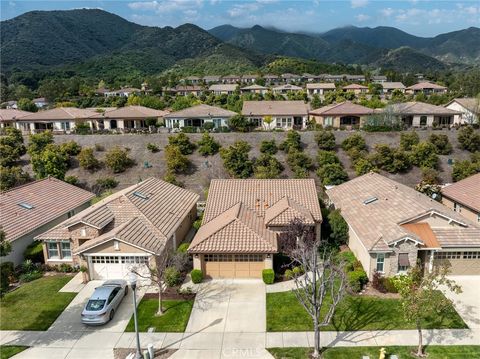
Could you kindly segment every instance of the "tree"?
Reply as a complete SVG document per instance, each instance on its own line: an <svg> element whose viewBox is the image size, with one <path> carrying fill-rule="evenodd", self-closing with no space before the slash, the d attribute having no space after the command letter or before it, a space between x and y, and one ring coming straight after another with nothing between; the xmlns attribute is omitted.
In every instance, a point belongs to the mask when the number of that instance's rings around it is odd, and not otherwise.
<svg viewBox="0 0 480 359"><path fill-rule="evenodd" d="M427 167L436 169L438 165L438 158L437 151L436 147L432 143L424 141L412 146L412 150L410 156L412 164L422 168Z"/></svg>
<svg viewBox="0 0 480 359"><path fill-rule="evenodd" d="M252 129L252 125L251 121L244 116L240 114L238 114L233 116L228 120L228 124L231 129L235 131L244 132L248 132Z"/></svg>
<svg viewBox="0 0 480 359"><path fill-rule="evenodd" d="M94 171L94 170L99 168L100 166L100 161L95 157L94 153L94 149L90 147L84 147L86 148L82 148L77 158L78 158L79 164L82 168L90 171Z"/></svg>
<svg viewBox="0 0 480 359"><path fill-rule="evenodd" d="M198 146L198 150L201 155L206 156L212 155L216 154L219 150L221 146L208 132L205 132L202 136L201 140L197 142Z"/></svg>
<svg viewBox="0 0 480 359"><path fill-rule="evenodd" d="M418 133L414 131L410 131L408 132L402 132L400 136L400 148L405 151L410 151L414 145L418 144L420 142Z"/></svg>
<svg viewBox="0 0 480 359"><path fill-rule="evenodd" d="M73 141L66 142L61 144L60 147L61 151L70 156L74 156L78 155L81 151L82 147L76 142L72 140Z"/></svg>
<svg viewBox="0 0 480 359"><path fill-rule="evenodd" d="M296 131L294 130L290 130L287 132L286 139L280 144L279 148L287 153L289 153L291 148L296 149L294 150L302 151L301 138L300 134Z"/></svg>
<svg viewBox="0 0 480 359"><path fill-rule="evenodd" d="M314 349L313 358L319 358L321 349L320 338L320 328L328 325L333 317L336 309L345 294L346 280L346 273L344 264L335 262L327 248L316 235L314 227L306 225L299 219L294 219L282 235L283 251L291 258L293 263L303 268L307 275L301 276L294 274L293 278L295 285L293 292L299 302L310 316L313 323L314 333Z"/></svg>
<svg viewBox="0 0 480 359"><path fill-rule="evenodd" d="M447 155L451 153L452 151L452 145L450 144L448 136L445 134L431 134L429 137L429 142L430 142L435 146L437 150L437 154L442 155Z"/></svg>
<svg viewBox="0 0 480 359"><path fill-rule="evenodd" d="M277 153L278 149L276 143L274 139L270 140L265 140L261 142L260 147L260 152L264 154L268 154L273 155Z"/></svg>
<svg viewBox="0 0 480 359"><path fill-rule="evenodd" d="M329 212L327 219L330 229L329 238L329 242L335 244L338 248L338 246L343 245L347 243L349 238L349 228L347 223L344 219L339 209L336 209Z"/></svg>
<svg viewBox="0 0 480 359"><path fill-rule="evenodd" d="M395 173L407 171L411 166L410 159L407 153L400 149L391 148L391 147L385 144L377 144L375 147L375 153L370 156L372 163L377 167L386 171L390 173Z"/></svg>
<svg viewBox="0 0 480 359"><path fill-rule="evenodd" d="M168 137L169 145L177 146L180 150L183 155L187 155L192 154L196 147L195 143L192 143L189 138L185 133L178 133L180 134L170 136Z"/></svg>
<svg viewBox="0 0 480 359"><path fill-rule="evenodd" d="M282 164L273 156L269 154L263 154L255 161L255 165L254 172L255 178L264 179L273 179L278 178L280 174L283 170Z"/></svg>
<svg viewBox="0 0 480 359"><path fill-rule="evenodd" d="M272 122L273 122L273 118L270 116L265 116L263 119L263 123L264 123L266 131L267 130L269 130Z"/></svg>
<svg viewBox="0 0 480 359"><path fill-rule="evenodd" d="M124 172L126 169L134 164L134 162L128 155L127 149L123 149L117 146L106 152L105 158L105 163L107 167L111 169L113 173L117 173Z"/></svg>
<svg viewBox="0 0 480 359"><path fill-rule="evenodd" d="M224 162L224 166L228 173L232 176L236 178L247 178L251 176L253 172L253 162L249 158L248 154L251 148L251 147L247 142L243 141L237 141L232 145L227 148L222 148L220 151L220 156Z"/></svg>
<svg viewBox="0 0 480 359"><path fill-rule="evenodd" d="M68 169L69 165L69 156L61 151L60 146L53 144L49 144L39 153L34 153L31 157L31 161L33 169L37 178L41 179L50 176L63 180Z"/></svg>
<svg viewBox="0 0 480 359"><path fill-rule="evenodd" d="M354 163L354 167L355 173L359 176L368 173L372 171L374 172L378 172L378 168L367 158L360 158Z"/></svg>
<svg viewBox="0 0 480 359"><path fill-rule="evenodd" d="M320 150L334 150L335 148L335 136L333 132L325 130L321 130L316 132L314 137Z"/></svg>
<svg viewBox="0 0 480 359"><path fill-rule="evenodd" d="M40 153L45 149L47 145L52 144L54 143L53 134L51 131L46 131L39 133L30 135L29 140L28 149L28 153L32 156Z"/></svg>
<svg viewBox="0 0 480 359"><path fill-rule="evenodd" d="M0 166L0 191L5 191L16 186L18 186L28 182L30 178L29 174L25 172L19 167L13 166L15 167L6 167Z"/></svg>
<svg viewBox="0 0 480 359"><path fill-rule="evenodd" d="M436 265L431 272L425 272L421 264L418 264L411 268L406 275L393 277L393 282L401 297L402 310L406 320L416 325L419 340L416 355L420 357L424 356L423 349L423 341L421 327L424 320L444 314L451 308L452 302L443 295L440 288L445 288L450 291L456 293L461 293L461 288L452 280L447 277L449 270L448 266L444 265Z"/></svg>
<svg viewBox="0 0 480 359"><path fill-rule="evenodd" d="M26 98L22 98L18 100L17 105L18 109L24 111L33 112L37 112L38 110L38 108L30 99Z"/></svg>
<svg viewBox="0 0 480 359"><path fill-rule="evenodd" d="M480 133L471 126L467 126L461 128L458 132L457 138L461 148L468 151L473 152L480 151Z"/></svg>
<svg viewBox="0 0 480 359"><path fill-rule="evenodd" d="M343 168L342 164L336 163L328 164L321 167L316 172L321 181L323 185L338 185L348 180L348 175Z"/></svg>
<svg viewBox="0 0 480 359"><path fill-rule="evenodd" d="M311 107L312 109L316 109L322 106L322 103L318 94L316 94L312 97L311 102Z"/></svg>
<svg viewBox="0 0 480 359"><path fill-rule="evenodd" d="M6 238L6 234L2 227L0 225L0 257L3 257L8 255L11 251L12 250L10 240L9 242Z"/></svg>
<svg viewBox="0 0 480 359"><path fill-rule="evenodd" d="M360 133L355 133L346 138L342 143L342 149L347 152L354 148L360 151L362 150L366 150L367 148L365 140L362 135L358 134Z"/></svg>
<svg viewBox="0 0 480 359"><path fill-rule="evenodd" d="M478 172L480 172L480 163L478 163L472 162L468 160L463 160L465 161L455 161L453 166L452 173L452 178L454 182L456 182L466 178Z"/></svg>
<svg viewBox="0 0 480 359"><path fill-rule="evenodd" d="M165 157L168 171L174 173L181 173L186 171L190 165L190 160L184 155L179 147L175 145L170 144L165 147L164 155Z"/></svg>
<svg viewBox="0 0 480 359"><path fill-rule="evenodd" d="M5 136L0 138L0 166L10 167L14 165L20 158L20 157L26 153L26 149L23 143L23 138L20 130L13 128L9 127L5 129Z"/></svg>
<svg viewBox="0 0 480 359"><path fill-rule="evenodd" d="M291 146L288 152L286 161L290 167L296 174L298 178L304 178L301 176L299 176L299 173L303 173L308 174L308 171L314 168L312 159L306 154L304 152Z"/></svg>
<svg viewBox="0 0 480 359"><path fill-rule="evenodd" d="M317 156L317 160L319 167L321 167L327 164L340 163L340 161L338 157L335 152L331 151L323 150L319 150Z"/></svg>

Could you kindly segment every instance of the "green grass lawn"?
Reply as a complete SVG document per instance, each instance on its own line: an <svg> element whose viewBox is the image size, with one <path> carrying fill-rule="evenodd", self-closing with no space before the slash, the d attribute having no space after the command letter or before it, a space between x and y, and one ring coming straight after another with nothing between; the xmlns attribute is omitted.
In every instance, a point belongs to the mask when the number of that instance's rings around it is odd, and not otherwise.
<svg viewBox="0 0 480 359"><path fill-rule="evenodd" d="M60 314L76 295L78 293L59 293L58 290L62 288L72 277L63 275L56 275L41 278L24 284L18 289L6 294L0 302L0 330L47 330Z"/></svg>
<svg viewBox="0 0 480 359"><path fill-rule="evenodd" d="M480 358L480 346L427 346L425 350L428 355L428 359L455 359ZM337 348L327 348L322 354L322 359L362 358L363 355L378 359L380 347L339 347ZM312 349L310 348L271 348L267 350L277 359L308 359ZM397 355L399 359L412 359L417 358L411 354L416 348L412 347L396 346L386 347L386 358L393 354Z"/></svg>
<svg viewBox="0 0 480 359"><path fill-rule="evenodd" d="M322 330L343 331L399 329L415 329L414 325L405 321L401 308L400 299L386 299L364 296L346 296L338 307L330 325L322 328ZM312 319L297 300L294 293L290 291L278 293L267 293L266 303L267 307L267 331L313 331ZM468 328L453 307L443 316L435 316L424 322L422 326L426 329L455 328Z"/></svg>
<svg viewBox="0 0 480 359"><path fill-rule="evenodd" d="M0 347L0 359L6 359L10 358L28 348L29 347L23 346L15 346L3 345L1 346Z"/></svg>
<svg viewBox="0 0 480 359"><path fill-rule="evenodd" d="M155 315L158 309L158 298L145 298L138 304L138 324L140 332L147 332L148 328L154 327L156 332L184 332L186 328L193 305L193 300L163 300L164 315L160 316ZM127 332L134 332L134 322L133 315L126 329Z"/></svg>

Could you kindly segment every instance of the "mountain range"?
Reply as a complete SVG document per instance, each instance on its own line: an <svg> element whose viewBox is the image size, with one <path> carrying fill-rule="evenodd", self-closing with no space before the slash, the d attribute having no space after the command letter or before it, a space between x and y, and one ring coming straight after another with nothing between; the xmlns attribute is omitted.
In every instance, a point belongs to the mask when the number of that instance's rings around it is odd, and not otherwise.
<svg viewBox="0 0 480 359"><path fill-rule="evenodd" d="M322 34L290 33L258 26L244 29L226 25L216 27L207 31L193 24L185 24L175 28L142 26L128 21L118 16L99 9L78 9L65 11L35 11L1 22L0 27L2 61L1 72L8 73L36 70L53 72L60 71L88 76L119 76L123 74L155 74L167 71L182 73L213 74L224 74L235 71L239 73L267 68L269 64L285 57L329 63L366 65L371 68L390 69L405 71L443 70L451 66L480 63L480 29L473 27L428 38L417 37L391 27L362 28L354 27L338 28Z"/></svg>

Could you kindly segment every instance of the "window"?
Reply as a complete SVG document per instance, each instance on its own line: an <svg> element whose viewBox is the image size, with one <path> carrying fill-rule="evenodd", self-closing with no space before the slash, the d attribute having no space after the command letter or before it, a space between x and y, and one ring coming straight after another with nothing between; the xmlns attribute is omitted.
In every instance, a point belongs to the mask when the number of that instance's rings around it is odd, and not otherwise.
<svg viewBox="0 0 480 359"><path fill-rule="evenodd" d="M384 272L384 268L385 254L383 253L379 253L377 254L376 263L376 270L379 272Z"/></svg>
<svg viewBox="0 0 480 359"><path fill-rule="evenodd" d="M333 126L333 117L325 117L324 120L324 126Z"/></svg>
<svg viewBox="0 0 480 359"><path fill-rule="evenodd" d="M398 256L398 272L403 272L407 271L410 266L408 255L408 253L399 253Z"/></svg>
<svg viewBox="0 0 480 359"><path fill-rule="evenodd" d="M70 242L68 242L64 241L60 243L61 251L61 255L62 259L71 259L71 249Z"/></svg>
<svg viewBox="0 0 480 359"><path fill-rule="evenodd" d="M59 259L59 253L58 246L57 242L47 242L47 246L48 256L49 259Z"/></svg>
<svg viewBox="0 0 480 359"><path fill-rule="evenodd" d="M461 211L461 206L457 203L455 201L454 206L454 211L460 213Z"/></svg>
<svg viewBox="0 0 480 359"><path fill-rule="evenodd" d="M463 259L480 259L480 252L477 252L473 251L471 252L464 252L463 255Z"/></svg>
<svg viewBox="0 0 480 359"><path fill-rule="evenodd" d="M114 288L108 299L107 305L108 304L110 304L118 293L120 289L119 287L115 288Z"/></svg>
<svg viewBox="0 0 480 359"><path fill-rule="evenodd" d="M462 252L436 252L434 258L439 260L452 259L461 259L462 255Z"/></svg>
<svg viewBox="0 0 480 359"><path fill-rule="evenodd" d="M62 130L67 131L71 130L70 129L70 122L62 122L61 125Z"/></svg>
<svg viewBox="0 0 480 359"><path fill-rule="evenodd" d="M426 126L427 124L427 116L421 116L420 119L420 126Z"/></svg>

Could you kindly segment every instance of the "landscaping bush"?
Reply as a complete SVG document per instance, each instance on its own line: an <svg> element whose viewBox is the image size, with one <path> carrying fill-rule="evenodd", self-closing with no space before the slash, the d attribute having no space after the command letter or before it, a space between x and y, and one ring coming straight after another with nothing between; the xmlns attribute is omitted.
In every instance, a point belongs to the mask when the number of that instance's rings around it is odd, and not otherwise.
<svg viewBox="0 0 480 359"><path fill-rule="evenodd" d="M420 141L418 133L414 131L411 131L407 132L402 132L400 136L400 149L404 150L405 151L410 151L414 145L417 145Z"/></svg>
<svg viewBox="0 0 480 359"><path fill-rule="evenodd" d="M14 273L14 266L13 262L2 262L4 263L0 263L0 296L1 298L8 289L9 289L10 279L11 277Z"/></svg>
<svg viewBox="0 0 480 359"><path fill-rule="evenodd" d="M372 171L374 172L378 172L378 169L369 159L365 158L359 158L358 160L354 162L354 167L355 173L359 176L368 173Z"/></svg>
<svg viewBox="0 0 480 359"><path fill-rule="evenodd" d="M319 150L317 156L317 161L319 166L321 167L327 164L341 163L338 157L335 152L331 151L323 150Z"/></svg>
<svg viewBox="0 0 480 359"><path fill-rule="evenodd" d="M58 266L56 266L57 271L63 273L71 273L75 271L73 267L69 264L65 263L63 263Z"/></svg>
<svg viewBox="0 0 480 359"><path fill-rule="evenodd" d="M77 134L82 135L86 135L90 133L91 133L91 129L88 123L79 123L77 124L76 125L74 131Z"/></svg>
<svg viewBox="0 0 480 359"><path fill-rule="evenodd" d="M46 131L36 134L29 135L28 153L32 156L35 154L38 154L42 152L47 146L47 145L55 143L54 142L53 135L51 131Z"/></svg>
<svg viewBox="0 0 480 359"><path fill-rule="evenodd" d="M260 151L261 153L273 155L277 153L278 149L278 148L274 139L270 140L265 140L261 142L260 147Z"/></svg>
<svg viewBox="0 0 480 359"><path fill-rule="evenodd" d="M273 270L274 269L264 269L262 272L262 278L265 284L274 284L275 274Z"/></svg>
<svg viewBox="0 0 480 359"><path fill-rule="evenodd" d="M64 181L72 185L77 185L79 184L79 180L77 176L73 176L74 175L70 176L66 176L64 179Z"/></svg>
<svg viewBox="0 0 480 359"><path fill-rule="evenodd" d="M301 141L301 137L299 133L297 131L293 130L289 130L287 133L285 141L280 144L279 148L287 153L289 153L291 148L301 151L302 149Z"/></svg>
<svg viewBox="0 0 480 359"><path fill-rule="evenodd" d="M340 209L336 209L328 213L326 220L327 220L329 229L328 242L338 247L339 246L347 243L349 236L349 229L348 225L341 214ZM348 253L352 253L353 259L354 257L352 252Z"/></svg>
<svg viewBox="0 0 480 359"><path fill-rule="evenodd" d="M174 287L180 284L181 282L181 275L179 271L174 267L169 267L165 269L164 278L165 282L168 287Z"/></svg>
<svg viewBox="0 0 480 359"><path fill-rule="evenodd" d="M72 141L67 142L60 145L60 148L62 152L71 156L75 156L79 154L82 148L79 144L72 140Z"/></svg>
<svg viewBox="0 0 480 359"><path fill-rule="evenodd" d="M342 143L342 149L347 152L352 149L355 148L360 151L362 150L366 150L367 148L365 140L362 135L358 134L360 133L355 133L346 138Z"/></svg>
<svg viewBox="0 0 480 359"><path fill-rule="evenodd" d="M361 291L363 287L368 281L368 277L365 271L363 270L355 270L347 273L347 278L348 284L350 288L352 291L357 293Z"/></svg>
<svg viewBox="0 0 480 359"><path fill-rule="evenodd" d="M262 154L255 162L254 168L254 172L255 178L264 179L273 179L278 178L280 174L284 169L281 163L272 155L266 154Z"/></svg>
<svg viewBox="0 0 480 359"><path fill-rule="evenodd" d="M191 276L192 282L196 284L201 283L203 279L203 274L201 270L197 269L193 269L190 274Z"/></svg>
<svg viewBox="0 0 480 359"><path fill-rule="evenodd" d="M92 148L83 148L77 157L81 168L92 171L99 168L100 164L99 160L95 158L94 152Z"/></svg>
<svg viewBox="0 0 480 359"><path fill-rule="evenodd" d="M202 218L198 218L198 219L194 221L193 225L194 229L198 231L198 230L201 226L202 222Z"/></svg>
<svg viewBox="0 0 480 359"><path fill-rule="evenodd" d="M398 291L395 285L394 286L394 281L392 278L388 277L384 277L382 281L383 286L388 293L398 293Z"/></svg>
<svg viewBox="0 0 480 359"><path fill-rule="evenodd" d="M383 274L375 270L373 274L372 281L372 287L382 293L385 293L386 291L385 287L384 286L384 279Z"/></svg>
<svg viewBox="0 0 480 359"><path fill-rule="evenodd" d="M341 164L337 163L328 164L321 167L316 171L317 175L320 179L323 185L338 185L348 180L348 175L343 168Z"/></svg>
<svg viewBox="0 0 480 359"><path fill-rule="evenodd" d="M465 161L455 161L452 170L452 178L454 182L456 182L468 177L480 171L480 164L474 163L468 160L463 160Z"/></svg>
<svg viewBox="0 0 480 359"><path fill-rule="evenodd" d="M35 271L28 272L20 275L19 280L22 282L30 282L37 279L41 278L43 275L43 273L42 272L38 270L33 270Z"/></svg>
<svg viewBox="0 0 480 359"><path fill-rule="evenodd" d="M111 169L113 173L117 173L124 172L126 169L134 164L134 162L128 155L128 149L123 149L117 146L107 151L105 158L105 163L107 167Z"/></svg>
<svg viewBox="0 0 480 359"><path fill-rule="evenodd" d="M153 153L159 152L159 150L160 150L158 146L152 143L148 143L146 147L147 149L148 150Z"/></svg>
<svg viewBox="0 0 480 359"><path fill-rule="evenodd" d="M406 152L400 149L392 148L387 145L383 144L377 144L375 147L375 153L370 157L373 164L377 167L386 171L390 173L395 173L407 171L411 166L410 158Z"/></svg>
<svg viewBox="0 0 480 359"><path fill-rule="evenodd" d="M189 167L191 162L182 152L180 148L176 145L167 145L165 148L164 154L166 161L168 172L170 172L172 175L176 173L181 173L186 172ZM167 181L171 183L171 181Z"/></svg>
<svg viewBox="0 0 480 359"><path fill-rule="evenodd" d="M105 178L101 178L97 179L96 184L101 190L112 189L116 187L120 183L112 177L103 177Z"/></svg>
<svg viewBox="0 0 480 359"><path fill-rule="evenodd" d="M439 159L438 160L437 149L433 144L429 142L421 142L413 146L410 157L412 164L413 164L421 168L427 167L430 168L437 168Z"/></svg>
<svg viewBox="0 0 480 359"><path fill-rule="evenodd" d="M196 144L191 142L189 137L184 133L178 133L180 134L169 136L168 139L169 145L176 146L180 149L180 151L183 155L187 155L192 154L196 147Z"/></svg>
<svg viewBox="0 0 480 359"><path fill-rule="evenodd" d="M480 151L480 133L471 126L467 126L461 128L458 132L457 138L461 148L473 152Z"/></svg>
<svg viewBox="0 0 480 359"><path fill-rule="evenodd" d="M429 137L429 142L433 144L436 148L437 150L437 154L442 155L447 155L451 153L452 151L452 145L450 144L448 136L444 134L431 134Z"/></svg>
<svg viewBox="0 0 480 359"><path fill-rule="evenodd" d="M290 269L286 269L284 274L285 278L290 280L291 279L294 277L294 273L293 270Z"/></svg>
<svg viewBox="0 0 480 359"><path fill-rule="evenodd" d="M333 132L331 131L325 130L321 130L316 132L314 137L320 150L322 150L331 151L335 149L335 136Z"/></svg>
<svg viewBox="0 0 480 359"><path fill-rule="evenodd" d="M183 243L177 248L177 252L182 253L187 253L188 247L189 247L189 243Z"/></svg>
<svg viewBox="0 0 480 359"><path fill-rule="evenodd" d="M36 152L31 155L31 162L33 170L35 174L38 179L45 178L50 176L63 180L66 172L70 165L69 156L61 151L59 146L55 144L49 144L40 152Z"/></svg>
<svg viewBox="0 0 480 359"><path fill-rule="evenodd" d="M304 272L303 268L301 266L297 266L293 268L293 273L295 276L299 276L303 274Z"/></svg>
<svg viewBox="0 0 480 359"><path fill-rule="evenodd" d="M42 242L43 241L33 241L32 243L28 245L24 252L24 258L25 260L29 260L34 263L44 263L43 249Z"/></svg>
<svg viewBox="0 0 480 359"><path fill-rule="evenodd" d="M345 268L347 272L353 271L354 269L354 264L357 259L356 258L353 252L349 251L342 251L344 252L339 252L336 256L336 260L339 262L343 262L347 265L346 266Z"/></svg>
<svg viewBox="0 0 480 359"><path fill-rule="evenodd" d="M206 156L212 155L216 154L219 150L221 146L209 133L205 132L202 136L202 137L198 143L198 150L201 155Z"/></svg>
<svg viewBox="0 0 480 359"><path fill-rule="evenodd" d="M250 160L248 155L251 147L247 142L243 141L236 141L235 143L227 148L222 148L220 151L220 155L224 163L224 167L229 174L233 177L238 178L246 178L250 177L253 173L253 161Z"/></svg>

